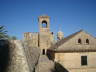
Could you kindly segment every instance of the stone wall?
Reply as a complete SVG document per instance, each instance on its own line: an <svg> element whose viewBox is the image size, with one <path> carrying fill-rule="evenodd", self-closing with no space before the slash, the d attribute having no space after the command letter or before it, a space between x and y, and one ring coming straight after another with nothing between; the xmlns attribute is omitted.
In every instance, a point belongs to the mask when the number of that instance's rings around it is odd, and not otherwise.
<svg viewBox="0 0 96 72"><path fill-rule="evenodd" d="M22 47L22 42L19 40L13 40L15 41L11 41L10 50L10 57L9 66L7 72L30 72L27 60L25 55L23 45Z"/></svg>
<svg viewBox="0 0 96 72"><path fill-rule="evenodd" d="M70 72L96 72L96 52L78 52L74 53L55 53L55 61L59 63L66 69ZM87 56L87 65L83 66L81 64L81 56Z"/></svg>
<svg viewBox="0 0 96 72"><path fill-rule="evenodd" d="M24 46L24 50L27 60L30 71L31 72L35 72L35 69L38 63L39 58L40 54L40 49L31 45L28 44L28 42L24 41L23 46Z"/></svg>
<svg viewBox="0 0 96 72"><path fill-rule="evenodd" d="M29 45L28 42L23 41L19 40L13 40L9 41L5 40L1 42L0 40L0 72L35 72L35 69L38 63L40 52L39 48L32 46Z"/></svg>
<svg viewBox="0 0 96 72"><path fill-rule="evenodd" d="M25 32L27 33L24 33L24 39L29 45L33 46L38 47L39 43L38 45L39 41L38 43L39 39L38 40L39 37L38 32L31 32L33 33L29 32Z"/></svg>

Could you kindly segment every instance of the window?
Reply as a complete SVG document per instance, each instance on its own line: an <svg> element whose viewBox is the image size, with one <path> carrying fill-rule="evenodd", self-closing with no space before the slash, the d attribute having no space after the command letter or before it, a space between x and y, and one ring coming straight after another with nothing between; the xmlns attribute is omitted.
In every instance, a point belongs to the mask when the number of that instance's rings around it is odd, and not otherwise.
<svg viewBox="0 0 96 72"><path fill-rule="evenodd" d="M42 28L47 28L47 22L46 21L42 21Z"/></svg>
<svg viewBox="0 0 96 72"><path fill-rule="evenodd" d="M78 39L78 43L81 44L82 43L81 39Z"/></svg>
<svg viewBox="0 0 96 72"><path fill-rule="evenodd" d="M45 49L43 49L42 54L45 55Z"/></svg>
<svg viewBox="0 0 96 72"><path fill-rule="evenodd" d="M86 39L86 44L89 44L89 39Z"/></svg>
<svg viewBox="0 0 96 72"><path fill-rule="evenodd" d="M87 65L87 56L81 56L81 64L82 66Z"/></svg>

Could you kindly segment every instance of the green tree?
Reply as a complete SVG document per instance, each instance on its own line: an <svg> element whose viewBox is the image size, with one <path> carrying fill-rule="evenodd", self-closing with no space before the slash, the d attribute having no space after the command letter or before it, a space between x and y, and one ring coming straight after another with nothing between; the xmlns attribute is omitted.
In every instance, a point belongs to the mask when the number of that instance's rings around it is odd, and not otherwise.
<svg viewBox="0 0 96 72"><path fill-rule="evenodd" d="M3 38L7 38L8 37L7 32L8 31L6 31L4 26L0 26L0 39Z"/></svg>
<svg viewBox="0 0 96 72"><path fill-rule="evenodd" d="M16 36L12 36L8 35L7 38L9 40L17 40L17 37Z"/></svg>
<svg viewBox="0 0 96 72"><path fill-rule="evenodd" d="M11 37L12 40L16 40L17 38L14 36Z"/></svg>

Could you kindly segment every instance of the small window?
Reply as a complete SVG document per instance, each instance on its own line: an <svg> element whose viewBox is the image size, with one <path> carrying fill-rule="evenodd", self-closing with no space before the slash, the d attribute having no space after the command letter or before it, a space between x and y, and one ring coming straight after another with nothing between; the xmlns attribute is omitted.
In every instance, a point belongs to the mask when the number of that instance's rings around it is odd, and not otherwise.
<svg viewBox="0 0 96 72"><path fill-rule="evenodd" d="M43 49L42 54L45 55L45 49Z"/></svg>
<svg viewBox="0 0 96 72"><path fill-rule="evenodd" d="M81 44L82 43L81 39L78 39L78 43Z"/></svg>
<svg viewBox="0 0 96 72"><path fill-rule="evenodd" d="M82 66L87 65L87 56L81 56L81 64Z"/></svg>
<svg viewBox="0 0 96 72"><path fill-rule="evenodd" d="M89 44L89 39L86 39L86 44Z"/></svg>

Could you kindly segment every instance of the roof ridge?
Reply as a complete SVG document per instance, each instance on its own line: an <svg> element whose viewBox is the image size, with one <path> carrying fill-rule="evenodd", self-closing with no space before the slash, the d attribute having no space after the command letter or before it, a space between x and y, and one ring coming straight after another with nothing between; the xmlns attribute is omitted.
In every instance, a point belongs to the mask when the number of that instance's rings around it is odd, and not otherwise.
<svg viewBox="0 0 96 72"><path fill-rule="evenodd" d="M78 30L80 31L74 33L70 35L65 38L64 38L61 40L55 43L52 47L53 49L53 47L58 48L58 46L59 46L66 42L81 32L85 30L80 29L82 30Z"/></svg>

